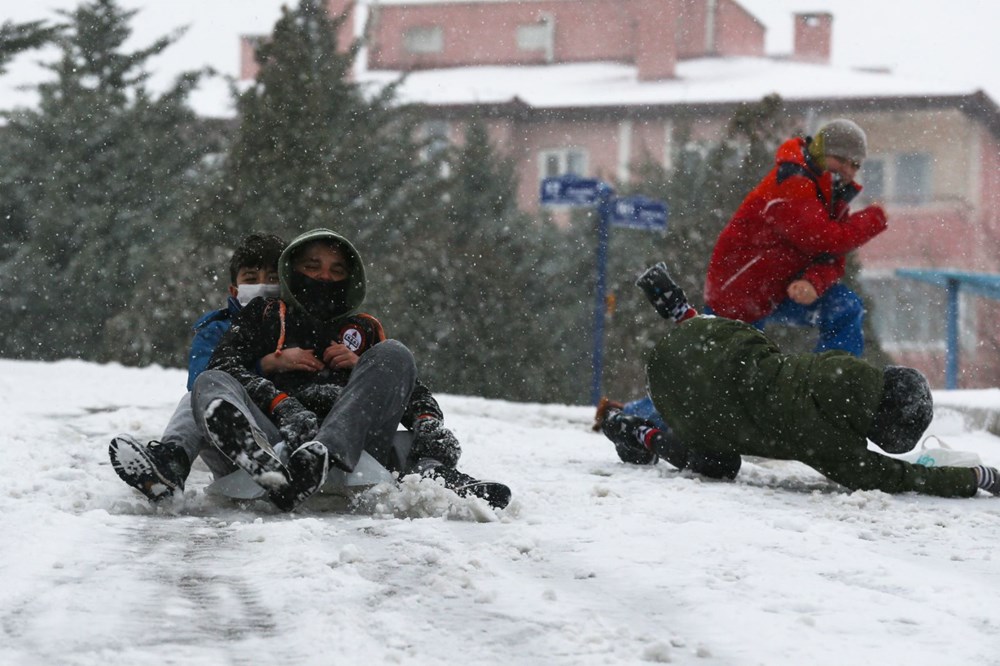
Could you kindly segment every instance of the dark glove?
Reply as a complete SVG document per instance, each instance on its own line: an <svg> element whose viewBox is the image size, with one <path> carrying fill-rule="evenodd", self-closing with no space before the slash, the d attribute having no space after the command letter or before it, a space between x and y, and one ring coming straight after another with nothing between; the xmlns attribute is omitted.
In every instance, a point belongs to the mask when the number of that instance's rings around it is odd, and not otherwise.
<svg viewBox="0 0 1000 666"><path fill-rule="evenodd" d="M664 262L659 262L648 269L638 277L635 284L642 289L659 314L664 318L679 322L685 319L691 307L684 292L671 278Z"/></svg>
<svg viewBox="0 0 1000 666"><path fill-rule="evenodd" d="M295 398L290 397L284 399L274 408L273 413L278 425L279 430L289 448L289 451L293 451L303 444L314 440L318 430L318 423L316 415L307 409Z"/></svg>
<svg viewBox="0 0 1000 666"><path fill-rule="evenodd" d="M413 429L413 443L409 459L415 461L421 458L432 458L449 467L455 467L461 455L461 447L457 439L451 431L445 427L439 419L427 417L417 421Z"/></svg>
<svg viewBox="0 0 1000 666"><path fill-rule="evenodd" d="M317 414L321 413L325 414L330 411L339 397L343 387L333 384L311 384L296 390L296 399L307 409Z"/></svg>

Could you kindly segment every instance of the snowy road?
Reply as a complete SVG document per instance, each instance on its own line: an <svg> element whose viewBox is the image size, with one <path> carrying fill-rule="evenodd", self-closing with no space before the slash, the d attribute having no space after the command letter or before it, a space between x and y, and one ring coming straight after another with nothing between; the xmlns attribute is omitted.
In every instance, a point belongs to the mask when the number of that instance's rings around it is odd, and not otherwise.
<svg viewBox="0 0 1000 666"><path fill-rule="evenodd" d="M158 512L118 480L107 461L106 442L120 430L155 439L181 393L184 373L156 368L135 369L70 362L40 364L0 361L0 446L5 458L0 470L0 664L204 664L626 664L649 663L750 665L815 664L1000 664L1000 563L993 556L1000 531L1000 499L947 500L866 492L848 494L797 463L749 462L735 483L704 482L661 465L647 469L619 464L610 443L589 431L590 407L523 405L448 396L442 399L448 422L464 444L463 467L474 474L505 480L515 491L513 506L498 515L425 482L373 493L359 510L347 511L320 500L289 516L259 504L248 510L203 494L208 474L196 469L182 507ZM978 452L987 463L1000 464L1000 440L986 433L970 431L955 411L941 411L931 430L954 447Z"/></svg>

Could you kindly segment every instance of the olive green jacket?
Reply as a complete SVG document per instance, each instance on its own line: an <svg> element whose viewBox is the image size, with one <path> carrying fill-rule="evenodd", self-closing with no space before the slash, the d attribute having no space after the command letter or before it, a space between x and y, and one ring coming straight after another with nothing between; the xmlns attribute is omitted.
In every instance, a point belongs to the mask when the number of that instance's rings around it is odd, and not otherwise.
<svg viewBox="0 0 1000 666"><path fill-rule="evenodd" d="M832 351L819 354L784 354L759 331L743 322L701 315L672 328L655 347L647 366L648 389L653 402L683 443L695 449L801 461L848 488L900 492L910 490L943 496L969 496L976 493L975 474L967 468L930 468L911 465L869 450L866 437L883 390L883 371L844 352Z"/></svg>

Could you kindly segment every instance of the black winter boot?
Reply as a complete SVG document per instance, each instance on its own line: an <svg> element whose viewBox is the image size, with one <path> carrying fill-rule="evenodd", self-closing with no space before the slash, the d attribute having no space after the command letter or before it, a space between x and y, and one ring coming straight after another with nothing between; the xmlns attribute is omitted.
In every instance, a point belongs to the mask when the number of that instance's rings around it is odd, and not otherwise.
<svg viewBox="0 0 1000 666"><path fill-rule="evenodd" d="M113 467L122 480L145 495L151 502L158 502L170 498L176 493L183 494L184 483L190 471L191 463L185 451L179 446L169 442L151 441L145 445L140 444L134 437L128 434L121 434L113 438L109 446L109 454Z"/></svg>
<svg viewBox="0 0 1000 666"><path fill-rule="evenodd" d="M221 399L210 402L205 418L209 440L236 465L248 473L257 484L268 490L268 497L281 511L291 511L321 488L325 482L329 464L328 450L321 442L315 441L302 445L290 455L287 467L283 465L263 434L253 426L242 412L234 405Z"/></svg>
<svg viewBox="0 0 1000 666"><path fill-rule="evenodd" d="M475 496L485 500L494 508L503 509L508 505L511 499L511 491L509 487L498 482L480 480L463 473L453 467L449 467L436 460L429 458L422 458L415 466L415 472L426 478L440 479L445 487L451 490L461 497Z"/></svg>
<svg viewBox="0 0 1000 666"><path fill-rule="evenodd" d="M269 492L269 499L282 511L291 511L322 488L326 480L329 464L329 457L327 447L320 442L314 441L305 444L294 451L290 456L287 468L291 478L289 483L284 487Z"/></svg>
<svg viewBox="0 0 1000 666"><path fill-rule="evenodd" d="M262 433L253 427L245 415L234 405L222 399L216 399L210 403L205 416L208 439L221 452L236 465L248 473L256 484L269 490L280 490L290 483L290 474Z"/></svg>
<svg viewBox="0 0 1000 666"><path fill-rule="evenodd" d="M740 470L742 462L741 456L735 453L705 452L691 449L686 453L686 470L714 479L734 479Z"/></svg>
<svg viewBox="0 0 1000 666"><path fill-rule="evenodd" d="M624 414L620 411L609 411L601 426L603 434L615 444L616 450L621 460L626 463L644 465L656 464L658 458L657 454L646 446L645 441L646 435L656 429L653 424L637 416Z"/></svg>
<svg viewBox="0 0 1000 666"><path fill-rule="evenodd" d="M672 320L679 323L695 314L682 288L673 281L664 262L659 262L648 269L638 277L635 284L640 287L661 317Z"/></svg>

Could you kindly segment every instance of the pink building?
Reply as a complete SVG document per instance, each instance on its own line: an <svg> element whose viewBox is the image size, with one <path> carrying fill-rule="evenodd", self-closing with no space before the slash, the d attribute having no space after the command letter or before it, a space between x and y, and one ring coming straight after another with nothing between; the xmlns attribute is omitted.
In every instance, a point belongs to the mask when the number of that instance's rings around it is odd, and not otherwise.
<svg viewBox="0 0 1000 666"><path fill-rule="evenodd" d="M669 168L678 151L678 128L689 128L695 141L716 138L737 105L778 93L802 126L812 131L830 117L849 116L867 129L871 151L860 176L867 199L883 201L890 215L890 229L860 252L866 286L878 303L874 322L884 347L899 361L922 369L936 386L944 385L944 294L938 289L895 277L896 268L942 268L1000 273L1000 108L980 91L956 85L914 82L883 71L844 70L829 66L833 16L826 13L796 14L793 54L782 58L764 57L765 27L735 0L354 0L328 0L331 14L349 13L340 42L346 46L367 25L367 40L355 76L364 81L388 81L408 73L400 95L427 108L426 133L457 142L471 116L487 118L492 138L517 164L521 208L536 210L540 178L569 172L616 182L629 182L635 165L651 158ZM963 298L961 387L1000 386L1000 308L990 300ZM254 76L253 37L243 44L243 76Z"/></svg>

